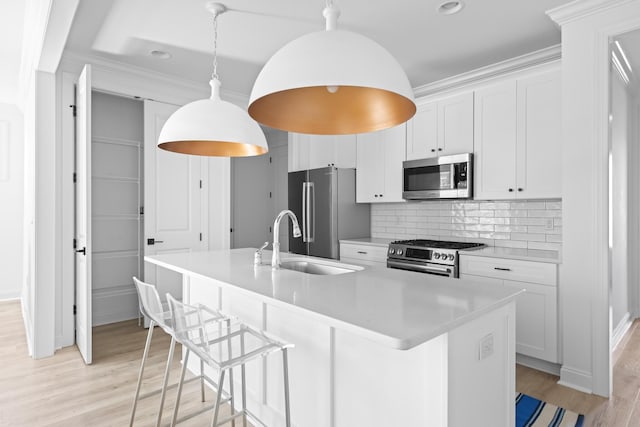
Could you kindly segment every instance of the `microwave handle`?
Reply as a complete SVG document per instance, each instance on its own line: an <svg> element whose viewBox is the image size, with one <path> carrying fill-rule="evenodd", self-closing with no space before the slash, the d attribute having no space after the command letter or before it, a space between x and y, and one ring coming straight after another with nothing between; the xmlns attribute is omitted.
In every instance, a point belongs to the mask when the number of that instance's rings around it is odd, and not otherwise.
<svg viewBox="0 0 640 427"><path fill-rule="evenodd" d="M456 181L455 183L456 176L455 171L456 169L455 164L450 164L450 189L452 190L456 189Z"/></svg>

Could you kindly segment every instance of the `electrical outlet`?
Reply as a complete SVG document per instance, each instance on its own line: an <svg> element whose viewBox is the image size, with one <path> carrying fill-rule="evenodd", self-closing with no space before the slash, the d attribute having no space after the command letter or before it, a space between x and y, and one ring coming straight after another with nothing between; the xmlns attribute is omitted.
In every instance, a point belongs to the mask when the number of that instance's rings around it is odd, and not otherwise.
<svg viewBox="0 0 640 427"><path fill-rule="evenodd" d="M554 229L554 222L553 218L547 218L545 221L545 229L550 231Z"/></svg>
<svg viewBox="0 0 640 427"><path fill-rule="evenodd" d="M485 359L489 357L493 354L494 350L494 343L493 334L488 334L480 340L479 347L479 360Z"/></svg>

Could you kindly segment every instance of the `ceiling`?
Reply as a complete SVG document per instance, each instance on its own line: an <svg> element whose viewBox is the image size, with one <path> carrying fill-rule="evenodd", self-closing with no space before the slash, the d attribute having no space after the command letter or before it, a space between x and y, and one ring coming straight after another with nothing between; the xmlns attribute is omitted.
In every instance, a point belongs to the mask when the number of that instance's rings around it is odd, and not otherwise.
<svg viewBox="0 0 640 427"><path fill-rule="evenodd" d="M435 12L440 0L334 0L342 12L337 27L364 34L387 48L405 69L413 87L422 85L560 43L560 30L546 15L545 11L567 2L569 0L466 0L464 9L456 15L442 15ZM66 48L76 53L94 55L199 82L208 82L212 69L213 28L211 15L204 8L207 0L80 0ZM225 89L249 95L257 74L271 55L289 41L304 34L324 29L323 0L228 0L225 4L231 10L219 17L219 73ZM172 59L164 60L148 55L153 49L171 53Z"/></svg>

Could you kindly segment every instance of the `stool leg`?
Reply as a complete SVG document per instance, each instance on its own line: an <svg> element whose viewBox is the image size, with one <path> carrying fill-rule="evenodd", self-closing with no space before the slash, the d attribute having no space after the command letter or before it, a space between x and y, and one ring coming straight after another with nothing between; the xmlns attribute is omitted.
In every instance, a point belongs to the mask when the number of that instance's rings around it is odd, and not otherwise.
<svg viewBox="0 0 640 427"><path fill-rule="evenodd" d="M205 394L204 375L204 363L202 359L200 359L200 378L201 398L201 402L205 402Z"/></svg>
<svg viewBox="0 0 640 427"><path fill-rule="evenodd" d="M289 378L288 371L288 359L287 348L282 348L283 364L284 387L285 403L285 414L286 426L289 427L291 426L290 413Z"/></svg>
<svg viewBox="0 0 640 427"><path fill-rule="evenodd" d="M223 368L220 373L219 380L218 385L219 383L219 389L217 393L213 416L211 424L211 427L217 427L218 414L219 412L222 393L221 391L223 387L223 384L225 375L225 371Z"/></svg>
<svg viewBox="0 0 640 427"><path fill-rule="evenodd" d="M241 365L241 396L242 400L243 422L243 427L247 427L246 406L246 374L245 365L243 362ZM244 334L243 332L241 335L241 354L245 355Z"/></svg>
<svg viewBox="0 0 640 427"><path fill-rule="evenodd" d="M229 401L231 408L231 415L233 416L235 413L234 385L233 382L233 368L229 368L229 383L230 401ZM231 339L227 339L228 347L228 357L231 361L232 357L232 344ZM231 328L231 321L227 319L227 328L229 332ZM235 427L236 423L235 422L235 418L232 418L232 427Z"/></svg>
<svg viewBox="0 0 640 427"><path fill-rule="evenodd" d="M187 347L186 351L180 378L179 382L178 387L175 406L171 423L172 427L176 425L177 421L179 406L184 379L186 373L189 355L190 355L190 351Z"/></svg>
<svg viewBox="0 0 640 427"><path fill-rule="evenodd" d="M160 406L158 414L156 426L159 427L161 423L164 403L165 401L166 391L168 383L170 372L171 364L173 359L175 344L175 339L176 338L172 337L164 376L162 387L160 402Z"/></svg>
<svg viewBox="0 0 640 427"><path fill-rule="evenodd" d="M140 367L136 389L134 399L130 420L130 427L133 426L137 404L139 396L141 385L145 364L147 358L152 338L155 323L152 319L149 326L146 342Z"/></svg>

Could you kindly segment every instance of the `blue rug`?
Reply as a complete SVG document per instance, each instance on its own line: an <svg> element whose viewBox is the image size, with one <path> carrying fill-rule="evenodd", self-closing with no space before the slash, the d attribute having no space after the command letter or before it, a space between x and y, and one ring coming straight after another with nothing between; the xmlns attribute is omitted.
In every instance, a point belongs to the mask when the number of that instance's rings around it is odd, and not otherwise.
<svg viewBox="0 0 640 427"><path fill-rule="evenodd" d="M584 415L580 415L548 403L539 400L525 394L519 393L516 398L516 427L582 427L584 422Z"/></svg>

